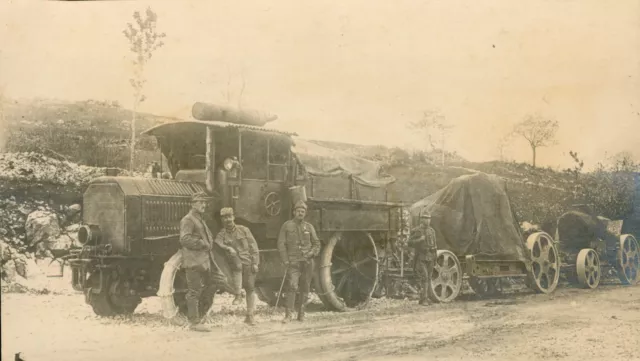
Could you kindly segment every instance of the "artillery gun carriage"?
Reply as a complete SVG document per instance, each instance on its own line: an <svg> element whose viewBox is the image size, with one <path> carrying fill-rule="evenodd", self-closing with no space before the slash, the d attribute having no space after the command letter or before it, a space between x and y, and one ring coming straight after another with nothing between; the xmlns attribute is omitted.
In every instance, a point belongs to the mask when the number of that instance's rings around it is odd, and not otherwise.
<svg viewBox="0 0 640 361"><path fill-rule="evenodd" d="M621 234L623 220L613 221L601 216L596 216L588 205L576 205L559 218L557 223L556 238L561 254L562 265L561 269L569 281L582 287L594 290L600 284L604 274L614 271L623 285L636 285L640 280L640 249L636 238L630 234Z"/></svg>
<svg viewBox="0 0 640 361"><path fill-rule="evenodd" d="M415 203L410 208L410 220L413 225L418 224L419 215L424 210L430 211L432 218L431 225L436 233L438 251L428 294L434 302L449 302L455 300L461 291L463 279L466 279L475 293L485 296L495 295L501 291L501 280L507 278L523 279L528 287L539 293L552 293L558 285L560 270L560 262L558 250L551 236L544 232L536 232L524 239L515 215L511 208L504 181L497 176L480 173L454 178L446 187ZM404 278L414 271L409 267L402 270ZM396 266L389 269L398 269L402 262L397 262L401 257L394 256ZM398 277L397 271L386 279Z"/></svg>

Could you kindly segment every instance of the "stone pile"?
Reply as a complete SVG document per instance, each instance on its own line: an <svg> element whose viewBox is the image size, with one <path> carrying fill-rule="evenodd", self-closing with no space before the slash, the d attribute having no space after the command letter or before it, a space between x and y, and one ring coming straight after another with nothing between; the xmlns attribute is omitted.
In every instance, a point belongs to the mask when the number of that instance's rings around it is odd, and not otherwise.
<svg viewBox="0 0 640 361"><path fill-rule="evenodd" d="M0 154L0 180L5 180L64 185L72 185L79 186L86 185L91 179L105 175L106 168L93 167L82 165L67 161L55 159L35 152L25 152L23 153L4 153ZM142 176L142 173L135 172L132 174L125 170L120 169L118 174L125 175Z"/></svg>
<svg viewBox="0 0 640 361"><path fill-rule="evenodd" d="M33 267L37 261L50 262L55 258L67 253L69 249L80 246L77 239L77 231L79 227L81 208L79 204L68 206L62 206L57 209L53 209L42 201L29 200L17 202L13 196L6 199L0 199L0 251L2 266L2 280L9 283L15 282L18 278L28 279L35 274L41 273L38 267Z"/></svg>

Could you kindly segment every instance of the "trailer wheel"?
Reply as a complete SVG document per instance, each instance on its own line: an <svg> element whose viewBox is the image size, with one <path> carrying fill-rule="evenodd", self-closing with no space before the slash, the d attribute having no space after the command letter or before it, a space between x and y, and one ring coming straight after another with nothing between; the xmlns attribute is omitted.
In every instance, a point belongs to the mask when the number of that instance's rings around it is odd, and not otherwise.
<svg viewBox="0 0 640 361"><path fill-rule="evenodd" d="M184 325L187 321L187 314L186 295L187 289L186 276L184 271L181 267L182 263L182 255L179 250L165 263L160 280L157 294L161 299L164 318L170 320L173 324ZM202 296L199 305L199 309L200 317L204 317L208 312L213 304L213 297L209 300Z"/></svg>
<svg viewBox="0 0 640 361"><path fill-rule="evenodd" d="M431 300L436 302L445 303L452 301L458 296L461 289L462 281L462 268L458 259L455 254L447 250L438 250L431 276L431 280L428 292L428 295Z"/></svg>
<svg viewBox="0 0 640 361"><path fill-rule="evenodd" d="M577 256L576 265L577 280L580 285L585 288L595 289L598 285L601 277L601 268L598 254L592 249L582 249Z"/></svg>
<svg viewBox="0 0 640 361"><path fill-rule="evenodd" d="M638 281L640 277L639 273L640 265L640 249L637 240L630 234L620 235L619 247L616 267L619 278L622 283L626 285L635 285Z"/></svg>
<svg viewBox="0 0 640 361"><path fill-rule="evenodd" d="M550 235L544 232L537 232L530 235L527 239L527 246L530 252L530 258L532 262L531 266L531 270L528 275L528 283L534 291L547 294L553 292L557 286L560 274L560 262L557 249Z"/></svg>
<svg viewBox="0 0 640 361"><path fill-rule="evenodd" d="M468 281L469 285L475 293L479 296L483 297L487 297L496 296L502 292L501 278L486 278L470 277Z"/></svg>
<svg viewBox="0 0 640 361"><path fill-rule="evenodd" d="M369 302L377 285L378 277L378 254L375 242L370 234L365 232L337 232L330 238L325 246L321 251L317 287L319 297L328 308L338 311L345 311L362 308Z"/></svg>

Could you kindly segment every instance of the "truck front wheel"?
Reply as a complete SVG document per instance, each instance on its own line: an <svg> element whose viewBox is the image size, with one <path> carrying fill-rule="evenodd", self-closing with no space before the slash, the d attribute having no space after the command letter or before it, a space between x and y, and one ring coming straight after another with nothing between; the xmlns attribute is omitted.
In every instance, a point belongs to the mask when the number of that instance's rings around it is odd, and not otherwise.
<svg viewBox="0 0 640 361"><path fill-rule="evenodd" d="M187 286L185 272L181 267L182 263L182 254L178 251L165 263L160 280L159 289L157 294L161 299L164 319L165 318L176 324L181 325L185 324L187 312L186 298ZM205 297L201 297L199 304L199 311L201 318L206 315L213 304L213 298L209 299Z"/></svg>
<svg viewBox="0 0 640 361"><path fill-rule="evenodd" d="M89 277L87 281L88 288L84 290L86 303L90 305L96 315L104 317L110 317L122 314L132 314L141 301L140 297L131 298L127 298L127 302L120 302L117 298L112 295L113 291L117 289L119 282L111 277L110 272L104 271L102 275L102 286L100 283L100 271L94 271Z"/></svg>

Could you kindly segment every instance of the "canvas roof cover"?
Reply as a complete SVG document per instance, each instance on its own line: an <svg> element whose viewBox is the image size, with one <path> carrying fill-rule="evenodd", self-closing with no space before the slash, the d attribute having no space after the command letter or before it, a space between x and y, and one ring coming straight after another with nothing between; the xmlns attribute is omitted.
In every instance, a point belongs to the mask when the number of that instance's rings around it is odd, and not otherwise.
<svg viewBox="0 0 640 361"><path fill-rule="evenodd" d="M304 167L307 172L316 176L328 176L351 175L358 183L372 187L383 187L395 181L393 176L381 174L381 165L376 162L365 159L349 153L327 148L311 142L300 139L295 139L292 150Z"/></svg>
<svg viewBox="0 0 640 361"><path fill-rule="evenodd" d="M422 209L428 210L432 216L431 224L436 233L438 249L447 249L459 256L474 254L480 259L503 259L527 261L527 251L519 225L512 211L504 182L499 177L482 173L466 175L451 180L449 184L435 193L413 204L410 209L412 228L418 224L419 216Z"/></svg>

